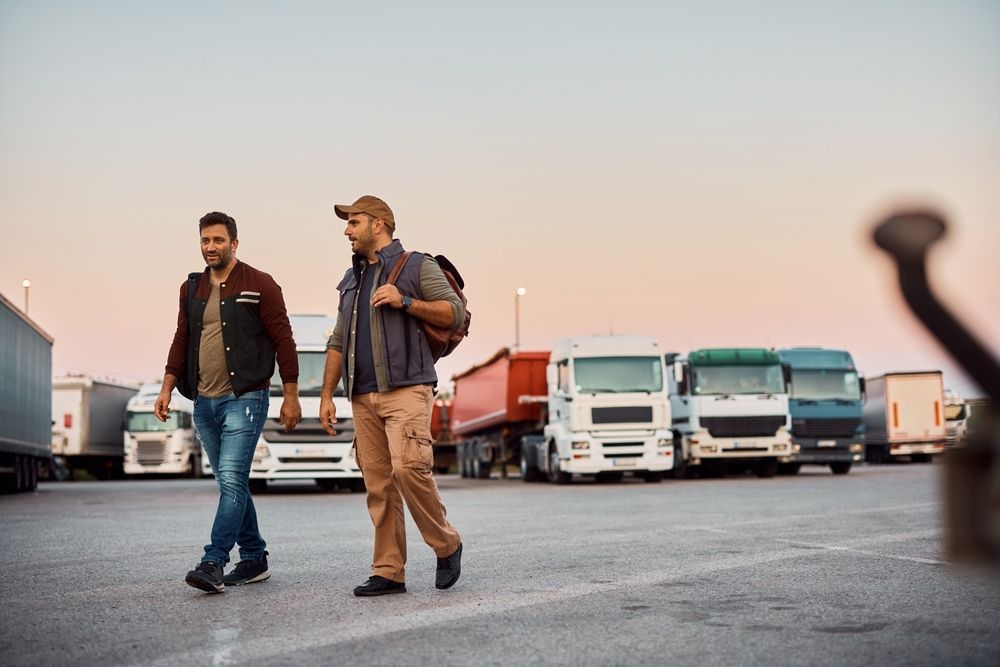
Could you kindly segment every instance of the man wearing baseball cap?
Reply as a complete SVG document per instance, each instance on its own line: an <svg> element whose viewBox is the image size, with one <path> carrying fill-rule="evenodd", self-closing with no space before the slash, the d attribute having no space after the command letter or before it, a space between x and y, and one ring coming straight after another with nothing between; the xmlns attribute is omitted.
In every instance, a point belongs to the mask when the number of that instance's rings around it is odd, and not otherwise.
<svg viewBox="0 0 1000 667"><path fill-rule="evenodd" d="M464 320L464 306L433 257L417 253L404 264L395 284L387 284L390 273L405 251L399 240L393 238L396 226L392 211L382 199L366 194L350 205L335 205L336 215L347 222L344 232L352 245L352 265L338 286L339 306L336 327L329 339L320 408L321 423L332 436L337 417L331 395L340 380L353 408L356 456L366 484L368 509L375 528L374 554L369 581L353 589L356 596L373 596L405 592L406 539L403 506L404 500L423 538L437 556L436 589L449 589L459 579L462 550L461 537L448 520L432 472L433 457L430 418L436 380L434 358L418 320L442 327L455 327Z"/></svg>

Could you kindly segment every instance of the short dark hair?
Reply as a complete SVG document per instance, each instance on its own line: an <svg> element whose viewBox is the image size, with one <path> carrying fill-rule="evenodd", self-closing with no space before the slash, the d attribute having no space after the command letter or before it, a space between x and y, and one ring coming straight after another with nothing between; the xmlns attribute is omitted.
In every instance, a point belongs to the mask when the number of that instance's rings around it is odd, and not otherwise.
<svg viewBox="0 0 1000 667"><path fill-rule="evenodd" d="M233 217L221 212L216 211L205 214L199 221L199 231L202 231L205 227L220 224L225 225L231 241L237 239L237 226Z"/></svg>

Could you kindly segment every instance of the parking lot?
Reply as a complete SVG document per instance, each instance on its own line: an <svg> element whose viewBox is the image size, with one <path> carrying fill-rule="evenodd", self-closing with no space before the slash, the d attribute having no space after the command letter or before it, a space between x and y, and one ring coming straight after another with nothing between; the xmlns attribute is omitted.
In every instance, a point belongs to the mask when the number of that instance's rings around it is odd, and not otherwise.
<svg viewBox="0 0 1000 667"><path fill-rule="evenodd" d="M994 664L1000 655L1000 580L994 575L965 570L944 562L937 464L862 466L841 477L817 466L793 477L603 483L581 482L566 486L443 476L438 480L449 515L464 537L463 577L452 591L433 589L434 557L409 523L408 594L371 599L355 598L350 590L367 577L373 535L362 493L321 492L312 484L278 484L256 499L262 531L270 546L271 580L209 596L183 584L184 573L198 561L215 511L216 493L213 480L42 483L36 493L0 497L0 603L0 662L6 665L320 665L497 665Z"/></svg>

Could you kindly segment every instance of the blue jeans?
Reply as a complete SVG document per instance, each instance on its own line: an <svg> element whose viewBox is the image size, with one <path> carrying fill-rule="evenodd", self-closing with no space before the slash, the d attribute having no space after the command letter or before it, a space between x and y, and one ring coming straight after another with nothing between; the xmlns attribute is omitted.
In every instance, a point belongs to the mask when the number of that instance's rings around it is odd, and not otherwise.
<svg viewBox="0 0 1000 667"><path fill-rule="evenodd" d="M256 514L249 488L249 474L255 449L267 415L269 400L268 389L243 393L238 397L232 394L217 398L196 397L193 418L197 435L209 458L220 492L219 502L211 533L211 543L205 546L205 553L202 559L223 565L229 561L229 554L235 544L239 543L241 560L261 560L267 555L265 542L259 532Z"/></svg>

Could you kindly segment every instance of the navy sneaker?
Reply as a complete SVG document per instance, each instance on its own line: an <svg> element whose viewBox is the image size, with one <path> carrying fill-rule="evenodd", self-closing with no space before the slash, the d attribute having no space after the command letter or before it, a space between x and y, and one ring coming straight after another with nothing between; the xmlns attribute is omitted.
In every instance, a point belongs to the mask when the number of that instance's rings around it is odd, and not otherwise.
<svg viewBox="0 0 1000 667"><path fill-rule="evenodd" d="M224 576L223 580L226 585L242 585L260 582L269 579L271 575L268 566L266 556L258 560L241 560L230 573Z"/></svg>
<svg viewBox="0 0 1000 667"><path fill-rule="evenodd" d="M217 563L209 561L202 561L192 570L187 573L185 581L190 586L212 593L220 593L224 592L225 586L223 578L223 567Z"/></svg>

